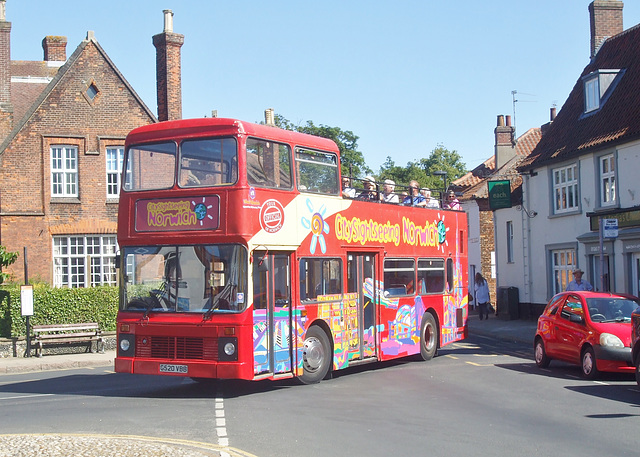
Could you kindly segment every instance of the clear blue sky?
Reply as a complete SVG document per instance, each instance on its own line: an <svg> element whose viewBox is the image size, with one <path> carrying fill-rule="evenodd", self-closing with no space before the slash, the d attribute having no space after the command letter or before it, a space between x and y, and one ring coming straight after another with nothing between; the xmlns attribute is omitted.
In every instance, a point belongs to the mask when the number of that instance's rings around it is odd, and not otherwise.
<svg viewBox="0 0 640 457"><path fill-rule="evenodd" d="M518 90L515 120L518 134L547 122L551 106L561 107L589 59L590 36L588 6L591 0L518 0L510 2L490 0L335 0L313 1L116 0L94 3L77 0L7 0L7 20L12 22L11 51L12 60L43 60L42 39L48 34L68 37L67 56L71 54L90 30L131 85L153 112L157 112L155 77L155 50L150 37L163 31L163 9L174 10L174 32L186 35L182 50L183 118L208 116L215 108L221 116L253 121L263 120L264 109L271 108L294 123L304 124L307 120L355 132L368 166L377 171L388 155L399 165L427 156L438 144L458 152L470 170L492 155L497 114L513 115L512 90ZM640 24L640 1L625 0L624 29Z"/></svg>

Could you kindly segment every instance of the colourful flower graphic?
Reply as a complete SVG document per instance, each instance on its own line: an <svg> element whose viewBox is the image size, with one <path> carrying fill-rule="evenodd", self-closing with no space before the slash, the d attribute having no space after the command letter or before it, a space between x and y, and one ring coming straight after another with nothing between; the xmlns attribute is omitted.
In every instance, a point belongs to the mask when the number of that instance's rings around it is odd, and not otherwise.
<svg viewBox="0 0 640 457"><path fill-rule="evenodd" d="M306 217L302 217L301 222L304 227L313 233L310 246L310 250L311 254L314 254L318 243L320 245L320 249L323 254L326 252L326 242L323 233L328 234L330 230L329 225L324 220L324 216L326 212L326 207L322 204L316 213L313 202L307 197L306 204L311 216L310 220Z"/></svg>

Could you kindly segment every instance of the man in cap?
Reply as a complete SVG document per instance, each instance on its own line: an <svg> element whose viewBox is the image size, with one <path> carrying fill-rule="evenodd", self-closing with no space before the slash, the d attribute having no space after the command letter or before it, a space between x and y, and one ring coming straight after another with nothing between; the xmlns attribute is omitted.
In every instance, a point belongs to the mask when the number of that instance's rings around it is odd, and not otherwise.
<svg viewBox="0 0 640 457"><path fill-rule="evenodd" d="M363 183L364 191L359 194L356 198L363 200L378 200L378 193L376 189L376 184L375 179L369 175L364 178Z"/></svg>
<svg viewBox="0 0 640 457"><path fill-rule="evenodd" d="M582 275L585 273L581 269L577 268L572 271L574 279L569 283L567 287L567 291L593 291L593 286L586 280L582 279Z"/></svg>
<svg viewBox="0 0 640 457"><path fill-rule="evenodd" d="M385 179L383 186L383 193L380 194L380 200L384 202L391 203L399 203L399 199L398 195L394 193L395 187L395 182L389 179Z"/></svg>

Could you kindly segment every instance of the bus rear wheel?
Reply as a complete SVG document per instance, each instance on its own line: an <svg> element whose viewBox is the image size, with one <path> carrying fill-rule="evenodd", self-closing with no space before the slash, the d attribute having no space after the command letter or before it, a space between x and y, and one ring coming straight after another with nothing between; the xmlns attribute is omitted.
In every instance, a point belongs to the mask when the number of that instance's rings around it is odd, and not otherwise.
<svg viewBox="0 0 640 457"><path fill-rule="evenodd" d="M329 372L331 361L331 346L326 333L318 326L315 325L310 327L305 336L303 351L303 373L300 379L304 384L312 384L317 383L326 377Z"/></svg>
<svg viewBox="0 0 640 457"><path fill-rule="evenodd" d="M420 344L421 356L423 360L427 361L431 359L436 355L438 344L438 328L435 319L432 314L427 312L423 316L421 325Z"/></svg>

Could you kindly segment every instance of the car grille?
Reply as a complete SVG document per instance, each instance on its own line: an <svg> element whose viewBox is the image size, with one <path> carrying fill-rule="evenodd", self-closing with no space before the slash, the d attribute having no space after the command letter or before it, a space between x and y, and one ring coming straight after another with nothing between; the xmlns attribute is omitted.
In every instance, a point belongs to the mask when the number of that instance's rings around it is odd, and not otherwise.
<svg viewBox="0 0 640 457"><path fill-rule="evenodd" d="M210 360L215 361L218 357L218 342L216 338L180 337L154 336L142 336L138 335L136 338L136 357L163 359L174 360L174 359L189 360Z"/></svg>

